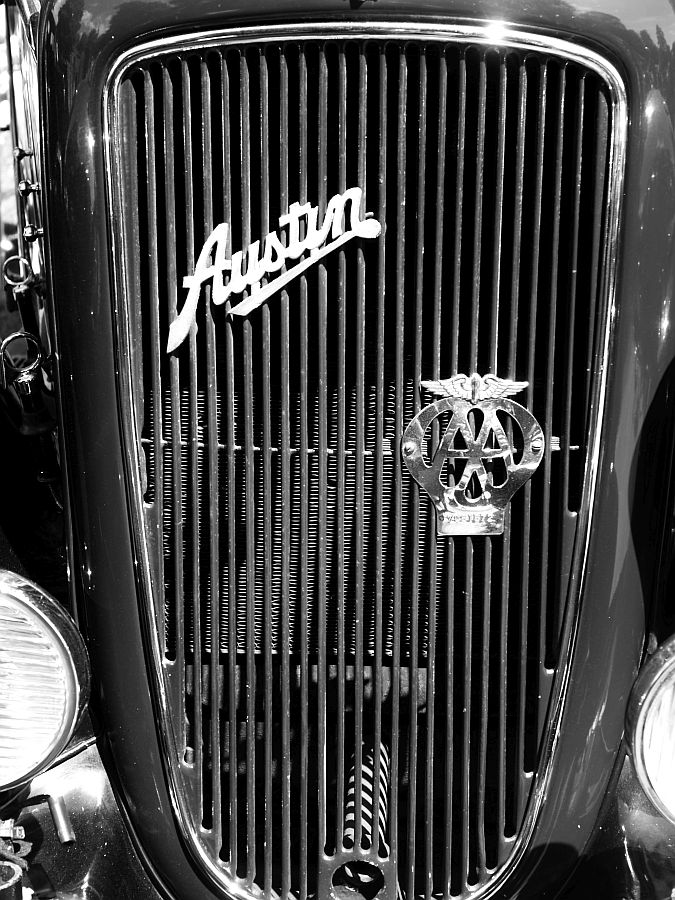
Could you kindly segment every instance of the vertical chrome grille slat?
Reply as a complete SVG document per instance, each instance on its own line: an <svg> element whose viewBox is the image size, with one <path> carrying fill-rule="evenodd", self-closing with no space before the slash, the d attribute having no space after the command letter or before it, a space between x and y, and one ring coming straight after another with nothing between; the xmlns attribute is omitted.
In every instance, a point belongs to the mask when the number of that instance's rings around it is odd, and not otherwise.
<svg viewBox="0 0 675 900"><path fill-rule="evenodd" d="M229 832L229 849L228 862L230 875L234 876L237 870L239 809L237 790L238 757L237 674L238 619L237 610L238 588L236 575L237 570L236 529L236 490L237 468L235 449L235 416L234 339L232 322L228 319L224 325L225 332L224 347L226 378L226 386L224 399L227 482L226 508L227 512L227 567L225 572L227 591L225 595L227 603L228 717L229 740L228 745L228 764L229 768L228 787L229 816L224 824ZM226 55L219 56L222 97L220 109L222 128L223 212L225 221L230 221L232 208L232 187L229 175L232 157L231 137L229 124L230 92L230 80Z"/></svg>
<svg viewBox="0 0 675 900"><path fill-rule="evenodd" d="M491 306L492 317L491 326L489 367L491 371L496 371L498 367L499 330L500 316L501 264L503 249L502 244L504 205L504 178L506 127L507 93L506 62L502 57L499 63L499 107L497 128L498 134L494 239L493 244L492 273L493 271Z"/></svg>
<svg viewBox="0 0 675 900"><path fill-rule="evenodd" d="M454 792L457 781L454 770L456 760L454 752L454 702L455 698L454 687L455 672L454 657L455 612L453 587L455 567L454 550L454 543L447 550L446 561L447 603L448 627L446 633L446 689L444 749L445 753L445 788L444 825L444 849L443 892L444 900L449 900L453 891L453 871L454 851L457 835L454 827L456 820L454 805Z"/></svg>
<svg viewBox="0 0 675 900"><path fill-rule="evenodd" d="M494 563L493 556L502 562L502 568L508 569L508 557L499 553L509 541L510 532L508 528L501 540L489 538L485 541L484 552L482 606L483 627L481 641L482 670L481 683L480 745L477 802L478 856L478 877L480 882L487 881L489 869L494 866L494 860L489 858L493 848L489 846L486 831L486 814L490 814L487 789L489 757L489 715L494 701L490 694L490 689L494 682L491 678L491 668L495 665L493 649L492 575ZM505 165L505 152L507 96L506 61L502 56L499 60L495 89L498 97L498 110L496 118L497 141L494 189L494 215L495 221L492 254L491 317L488 348L489 369L495 372L498 368L500 317L500 301Z"/></svg>
<svg viewBox="0 0 675 900"><path fill-rule="evenodd" d="M434 834L434 804L435 794L434 767L435 763L434 750L436 687L436 648L438 575L437 564L437 548L436 537L433 532L434 514L428 510L429 529L431 533L430 542L430 564L431 582L429 588L429 641L427 673L426 759L425 764L426 779L424 789L425 811L424 870L425 876L424 895L427 900L431 900L434 890L434 880L433 876L435 847Z"/></svg>
<svg viewBox="0 0 675 900"><path fill-rule="evenodd" d="M364 489L365 383L365 276L363 252L359 247L357 251L356 292L356 395L355 426L356 430L354 475L355 481L355 555L354 559L356 608L355 613L355 671L354 678L355 706L355 815L356 819L355 842L357 847L364 847L367 843L362 828L364 809L363 785L364 729L363 716L364 670L364 618L365 614L364 595L364 517L365 495ZM366 186L366 151L367 133L365 115L367 84L365 61L361 48L358 59L358 108L359 112L356 139L358 143L357 166L358 184ZM368 198L366 193L362 211L365 215ZM346 85L346 71L342 82ZM378 826L373 825L375 836Z"/></svg>
<svg viewBox="0 0 675 900"><path fill-rule="evenodd" d="M290 582L291 492L291 455L290 390L289 386L290 368L290 351L289 296L285 290L281 296L281 354L281 506L281 560L282 570L281 601L281 702L282 729L281 752L281 811L282 861L281 895L283 900L289 896L291 889L291 742L290 641Z"/></svg>
<svg viewBox="0 0 675 900"><path fill-rule="evenodd" d="M172 360L170 367L170 395L167 419L171 476L162 490L164 511L165 546L173 545L174 555L173 563L164 563L166 598L165 639L166 655L168 659L175 659L179 682L179 694L182 714L184 710L185 694L182 641L176 639L182 632L182 555L176 552L182 545L181 487L179 389L179 369L177 360ZM166 232L167 255L166 264L166 277L162 286L166 296L169 315L175 314L177 302L176 282L171 283L171 277L176 271L175 252L169 248L175 247L175 216L168 215L175 209L175 191L172 177L174 168L173 137L167 123L171 123L173 109L168 74L164 71L162 87L162 107L163 121L158 140L162 141L165 175L165 190L164 203L167 211ZM183 714L178 725L178 741L181 748L185 748L184 718ZM167 493L170 497L169 502L165 502Z"/></svg>
<svg viewBox="0 0 675 900"><path fill-rule="evenodd" d="M351 758L345 752L347 703L345 629L345 518L347 463L346 451L347 405L346 374L346 310L345 255L341 250L338 261L337 310L337 432L335 466L337 483L335 535L336 544L337 610L337 754L335 812L335 848L342 848L345 828L345 781ZM341 192L346 189L347 104L346 65L344 52L340 50L337 62L337 70L334 74L337 82L338 152L338 187ZM360 805L360 781L356 787L356 802ZM357 844L360 838L354 826L353 843ZM355 815L355 826L359 819L358 809ZM360 752L354 740L355 753Z"/></svg>
<svg viewBox="0 0 675 900"><path fill-rule="evenodd" d="M188 488L189 558L192 566L188 569L187 588L190 598L189 617L185 622L184 640L191 658L191 674L187 674L188 694L192 692L192 702L188 712L188 761L194 765L199 792L198 806L200 822L203 818L202 684L202 669L200 551L200 479L199 418L197 385L198 358L197 351L196 326L192 326L189 336L189 352L187 406L188 454ZM191 77L187 63L184 59L181 64L183 153L185 176L183 180L186 228L185 237L186 263L191 270L195 261L195 227L194 204Z"/></svg>
<svg viewBox="0 0 675 900"><path fill-rule="evenodd" d="M246 462L245 477L247 533L246 595L247 602L245 632L246 636L245 706L246 782L245 800L247 829L246 834L245 878L248 885L252 885L255 874L255 830L256 816L255 793L256 758L255 747L255 690L256 682L255 659L255 558L253 551L255 544L255 484L253 418L253 365L252 361L253 351L250 329L244 324L244 370L245 384L244 401ZM236 727L237 734L239 730L237 720ZM241 867L238 859L237 870Z"/></svg>
<svg viewBox="0 0 675 900"><path fill-rule="evenodd" d="M527 814L565 607L569 561L583 489L590 409L606 310L604 246L613 106L596 72L548 53L455 40L345 37L337 27L335 38L270 39L190 49L134 69L124 85L123 195L138 206L123 224L125 247L159 229L161 240L141 252L125 276L141 297L142 358L132 360L137 419L148 472L143 498L155 592L159 642L179 744L172 767L214 875L248 896L308 900L324 893L332 878L353 878L348 858L376 859L401 900L468 898L508 862ZM542 422L548 441L544 471L513 498L503 537L436 538L434 509L401 466L400 438L411 417L435 398L420 382L476 371L530 382L517 398ZM362 209L384 226L378 240L356 239L317 263L243 318L211 300L210 286L204 288L187 342L167 355L166 332L185 299L181 278L192 272L203 241L221 220L229 225L227 256L275 231L293 203L317 206L320 225L331 198L357 185L363 192ZM428 453L434 454L448 421L430 427Z"/></svg>
<svg viewBox="0 0 675 900"><path fill-rule="evenodd" d="M377 339L376 402L375 423L376 445L382 448L384 437L385 358L384 353L385 317L385 277L386 267L385 242L381 237L378 242ZM386 189L387 165L387 64L384 48L380 48L377 58L379 82L378 105L378 185L377 210L378 222L386 221L387 203ZM375 660L382 659L384 644L383 611L383 547L382 532L384 509L382 491L375 491L375 557ZM375 665L374 701L375 713L373 740L375 752L375 775L373 807L376 811L380 805L380 794L381 748L383 736L382 708L383 700L383 666ZM384 463L382 454L376 454L375 477L376 485L383 484ZM386 856L386 847L378 840L378 851L380 856Z"/></svg>
<svg viewBox="0 0 675 900"><path fill-rule="evenodd" d="M287 897L290 890L290 806L291 802L290 789L290 765L291 761L290 744L290 665L289 661L290 647L289 622L290 607L289 599L290 555L289 549L290 522L290 433L289 412L290 404L288 383L289 363L289 324L288 297L285 293L282 299L282 402L282 537L283 549L282 558L283 572L282 576L281 657L282 759L282 896Z"/></svg>
<svg viewBox="0 0 675 900"><path fill-rule="evenodd" d="M466 146L466 93L467 83L466 60L463 52L459 62L459 76L457 80L458 124L457 152L455 182L454 250L453 285L453 327L452 347L450 366L452 372L459 372L459 312L462 283L461 276L463 221L464 185L464 174Z"/></svg>
<svg viewBox="0 0 675 900"><path fill-rule="evenodd" d="M407 125L407 60L402 52L398 62L398 108L397 149L396 205L397 256L395 278L397 303L395 313L395 385L394 446L399 446L403 428L404 303L405 279L405 268L404 219L406 195L405 188ZM395 453L394 460L394 560L393 658L392 662L391 715L392 771L398 772L400 767L400 729L401 647L403 500L402 468L399 456ZM391 789L391 822L390 837L392 857L397 864L400 852L399 839L400 816L399 807L399 779L394 779Z"/></svg>
<svg viewBox="0 0 675 900"><path fill-rule="evenodd" d="M274 546L273 531L275 493L272 477L271 388L270 384L272 348L270 317L270 309L266 307L262 310L263 322L264 365L263 376L263 409L264 504L263 515L265 536L264 541L265 622L264 659L264 805L263 810L265 835L263 864L265 897L270 898L274 895L272 865L276 850L273 832L273 715L274 711L273 632L273 572ZM264 54L259 54L260 94L260 159L261 163L260 232L265 233L270 215L269 179L270 175L269 144L269 92L267 62ZM282 528L281 540L285 545L286 533Z"/></svg>
<svg viewBox="0 0 675 900"><path fill-rule="evenodd" d="M255 531L256 517L254 435L253 422L253 346L251 330L248 321L243 325L244 335L244 359L243 363L245 383L244 400L246 462L245 477L245 502L247 526L246 606L246 649L245 699L246 769L246 807L247 813L245 881L251 886L255 876L255 831L256 815L255 792L256 759L255 734L256 679L255 660L255 550L256 540ZM242 204L246 222L250 214L245 199Z"/></svg>
<svg viewBox="0 0 675 900"><path fill-rule="evenodd" d="M408 862L407 895L413 897L415 890L416 839L417 826L418 728L418 667L420 584L420 546L418 529L415 529L411 550L412 562L411 585L410 636L408 751L408 805L406 827L408 838L407 856ZM415 383L420 384L422 379L422 306L424 285L423 280L425 198L425 161L427 121L427 81L426 58L422 49L419 60L419 87L416 93L418 138L417 143L417 194L419 199L415 239L415 308L414 312L415 330L413 360ZM420 514L419 493L413 492L410 514L413 521L418 521ZM420 408L419 391L413 395L413 411L416 415Z"/></svg>
<svg viewBox="0 0 675 900"><path fill-rule="evenodd" d="M480 683L481 683L479 741L477 784L477 866L479 883L484 881L487 875L487 853L485 833L486 791L486 774L488 745L488 692L490 668L490 647L491 611L490 607L491 583L492 541L488 540L484 549L481 605L482 609L482 631L480 641L481 657L482 661Z"/></svg>
<svg viewBox="0 0 675 900"><path fill-rule="evenodd" d="M220 482L218 436L218 391L216 327L210 310L206 320L207 418L208 461L209 587L210 602L209 659L208 679L210 700L208 704L209 734L208 760L221 759L221 742L220 713L223 681L220 676L221 606L220 576L221 568L218 536L220 527ZM212 149L213 143L211 103L211 80L206 61L200 63L202 122L202 165L204 173L204 239L209 235L215 225L213 207L213 168ZM211 803L205 808L205 827L211 827L218 845L222 846L222 784L219 768L205 765L205 778L209 778Z"/></svg>
<svg viewBox="0 0 675 900"><path fill-rule="evenodd" d="M458 717L462 735L460 765L462 790L461 795L461 813L457 817L461 822L461 876L463 882L468 882L471 874L472 835L470 827L471 789L471 780L474 773L474 763L471 752L472 676L473 644L474 640L473 629L473 588L474 538L467 537L461 540L465 556L463 576L463 609L464 619L463 642L463 700L462 715Z"/></svg>
<svg viewBox="0 0 675 900"><path fill-rule="evenodd" d="M511 257L512 276L511 281L511 299L512 307L509 326L508 361L508 373L511 378L515 377L516 372L518 324L519 320L520 298L521 255L523 218L523 203L525 192L524 179L526 139L528 76L525 61L520 61L519 65L517 106L518 114L517 121L514 202L514 214L512 252Z"/></svg>
<svg viewBox="0 0 675 900"><path fill-rule="evenodd" d="M576 332L578 268L582 261L580 254L579 241L581 210L582 167L584 159L583 144L584 130L583 126L585 110L585 79L580 79L575 106L575 120L577 131L575 154L573 205L573 223L569 255L570 265L572 269L569 290L569 311L566 321L568 331L566 364L564 368L565 388L565 400L561 435L562 481L560 498L566 511L570 511L570 462L572 438L572 427L574 367L574 359L576 347ZM554 609L555 615L551 635L551 640L555 647L562 627L562 615L560 609Z"/></svg>
<svg viewBox="0 0 675 900"><path fill-rule="evenodd" d="M170 360L170 388L172 472L173 477L172 494L173 517L172 521L175 619L173 638L178 686L179 705L177 726L179 734L179 749L182 754L187 750L186 717L185 642L182 638L185 626L185 611L183 545L184 500L183 495L183 424L181 414L180 361L175 357ZM173 87L169 73L166 69L163 73L164 103L164 148L166 177L165 181L167 218L167 295L170 316L175 315L177 310L176 210L174 126Z"/></svg>
<svg viewBox="0 0 675 900"><path fill-rule="evenodd" d="M530 579L530 537L532 529L531 514L532 487L530 482L523 489L525 508L523 529L521 577L520 654L518 720L516 757L519 772L527 772L525 737L526 703L526 690L529 674L527 665ZM540 231L544 174L544 144L546 133L547 71L545 63L539 67L538 79L537 127L540 136L536 149L536 183L532 217L532 226L534 243L531 263L530 312L530 333L536 335L538 281L539 277ZM529 341L527 361L527 407L531 408L534 391L535 355L535 341L532 337ZM516 821L522 816L527 798L527 782L521 775L518 779L516 803Z"/></svg>
<svg viewBox="0 0 675 900"><path fill-rule="evenodd" d="M320 265L318 271L319 291L319 302L318 442L318 515L319 533L317 538L318 562L318 620L319 634L325 634L327 613L326 568L326 538L327 516L326 496L327 480L327 366L327 279L325 265ZM326 719L327 715L326 702L326 646L324 641L319 641L318 658L318 700L319 706L318 739L319 831L319 855L323 854L327 847L327 826ZM328 71L325 52L322 47L319 51L318 67L319 71L318 174L317 196L320 215L325 212L328 200L327 183L328 121Z"/></svg>
<svg viewBox="0 0 675 900"><path fill-rule="evenodd" d="M508 831L509 813L520 796L520 779L516 779L515 787L507 786L507 774L515 769L512 748L513 739L507 731L507 712L508 690L512 682L517 683L513 666L509 666L509 657L517 659L522 650L522 628L513 627L512 611L524 608L524 597L511 599L509 587L512 564L517 567L517 559L512 562L512 536L511 527L514 521L509 512L506 522L503 556L502 577L501 625L498 740L500 749L498 768L499 793L498 798L498 862L502 863L509 853ZM517 372L519 323L521 304L521 262L520 257L522 242L526 142L528 75L525 61L519 60L517 91L517 118L514 189L514 214L511 259L511 309L509 325L507 372L510 378L515 378ZM524 501L529 508L529 492Z"/></svg>
<svg viewBox="0 0 675 900"><path fill-rule="evenodd" d="M246 837L245 880L250 889L253 885L256 872L255 839L256 829L256 667L255 662L256 640L255 628L256 616L256 537L257 515L256 457L254 425L253 346L253 330L250 322L247 318L243 323L244 415L244 437L246 450L245 469L246 548L246 681L245 692L246 774ZM239 53L239 101L241 236L243 246L247 246L252 239L251 158L250 85L248 59L243 51Z"/></svg>
<svg viewBox="0 0 675 900"><path fill-rule="evenodd" d="M479 67L479 79L477 112L478 120L476 144L476 161L473 230L474 234L472 295L470 372L476 372L478 367L478 346L480 315L482 250L483 242L483 188L484 182L486 111L487 87L487 75L485 58L481 56Z"/></svg>
<svg viewBox="0 0 675 900"><path fill-rule="evenodd" d="M477 760L472 752L472 720L474 705L474 659L473 648L476 642L474 631L474 568L478 561L475 555L475 540L469 537L464 540L466 552L464 600L465 628L464 664L464 690L462 760L463 799L462 810L462 875L467 884L475 880L476 857L477 853L476 838L471 829L471 811L477 775ZM478 64L478 100L476 108L477 118L475 144L474 204L470 343L469 370L474 373L478 368L480 309L482 229L487 83L486 59L481 55ZM475 76L476 64L472 56L468 61Z"/></svg>
<svg viewBox="0 0 675 900"><path fill-rule="evenodd" d="M607 157L609 150L610 134L609 115L606 103L599 97L599 105L595 127L596 134L595 155L596 166L593 181L595 188L593 203L593 221L591 261L589 275L589 282L593 287L589 301L589 313L594 314L601 285L600 279L603 231L602 227L607 175L606 167L601 164ZM585 396L590 391L594 353L594 343L592 334L588 334L587 339L585 390Z"/></svg>
<svg viewBox="0 0 675 900"><path fill-rule="evenodd" d="M309 790L307 773L309 768L309 682L308 601L309 564L307 547L309 532L309 474L308 379L308 294L307 281L303 277L300 287L301 308L300 319L301 368L300 373L300 578L301 603L300 618L301 735L300 766L301 787L299 851L301 860L308 860L308 796ZM298 60L299 96L299 202L306 203L308 196L308 123L307 119L308 93L308 80L305 56L301 53ZM287 133L288 123L288 70L285 58L281 56L281 80L283 133ZM302 866L300 876L300 900L307 900L308 888L307 866ZM281 159L282 173L288 173L288 144L282 142ZM288 202L288 188L282 176L281 204L284 208Z"/></svg>
<svg viewBox="0 0 675 900"><path fill-rule="evenodd" d="M548 296L548 334L542 336L547 343L546 390L545 415L542 425L548 434L552 434L554 396L553 392L556 369L556 339L558 308L558 287L560 240L560 220L562 204L563 155L565 146L566 73L564 68L560 71L557 89L558 108L557 121L553 124L556 145L552 229L549 273L550 277ZM551 441L546 446L542 466L544 473L544 493L542 505L541 524L543 531L543 548L539 591L540 597L539 607L541 616L539 628L539 691L545 693L546 646L551 617L549 608L551 601L548 588L548 575L551 496L552 458ZM538 708L539 728L543 725L545 710L543 705Z"/></svg>
<svg viewBox="0 0 675 900"><path fill-rule="evenodd" d="M425 824L423 852L424 892L425 900L431 900L434 890L434 858L440 848L435 847L434 835L435 809L434 803L436 794L434 778L436 723L436 661L438 582L438 548L434 525L435 512L427 508L428 547L430 580L429 587L429 604L426 714L426 740L424 770L425 774L423 815ZM440 378L442 306L441 301L442 273L443 199L440 188L445 179L447 114L447 57L443 53L438 62L437 87L439 102L439 123L437 136L436 183L435 248L436 254L433 270L433 317L432 321L433 377ZM439 434L438 424L433 423L431 435L432 446L438 446ZM418 315L423 316L422 294L418 285L418 297L416 304ZM428 99L425 94L424 117L424 132L428 124L427 107ZM424 81L435 82L433 69L430 76L425 70ZM420 160L427 155L420 136ZM420 361L416 366L422 375L421 347L419 351ZM418 191L425 186L421 178L418 184ZM433 171L433 160L430 160L430 170ZM433 128L429 134L432 141Z"/></svg>
<svg viewBox="0 0 675 900"><path fill-rule="evenodd" d="M152 458L156 483L160 485L164 485L163 420L161 397L161 374L159 364L161 357L159 278L159 265L156 245L151 248L149 267L149 280L151 311L150 320L152 355L155 361L152 367L152 394L155 399L152 405L152 418L153 440ZM145 137L147 172L147 194L148 226L153 232L158 233L157 206L158 202L157 173L157 161L155 149L155 96L151 75L146 70L144 78ZM159 633L165 655L167 650L166 643L167 628L165 603L158 603L159 623ZM158 523L163 522L163 490L155 491L156 519ZM158 583L164 586L164 557L162 553L158 569Z"/></svg>
<svg viewBox="0 0 675 900"><path fill-rule="evenodd" d="M263 476L264 492L263 511L264 533L264 618L265 626L264 649L264 804L263 811L265 832L263 868L264 872L264 887L267 897L272 897L272 862L276 851L271 811L273 807L273 722L274 704L273 637L274 629L273 606L273 561L274 557L273 514L275 494L272 476L272 456L270 378L270 362L272 354L269 310L265 309L263 313L263 408Z"/></svg>

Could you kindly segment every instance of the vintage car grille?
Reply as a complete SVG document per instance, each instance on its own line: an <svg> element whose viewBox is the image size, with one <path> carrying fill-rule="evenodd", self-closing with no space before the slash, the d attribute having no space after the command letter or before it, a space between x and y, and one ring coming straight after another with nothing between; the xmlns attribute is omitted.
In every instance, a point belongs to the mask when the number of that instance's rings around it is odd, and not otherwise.
<svg viewBox="0 0 675 900"><path fill-rule="evenodd" d="M178 794L178 815L206 871L237 895L327 898L343 881L363 896L462 897L489 883L514 854L541 767L551 697L569 588L578 575L573 553L585 507L607 333L609 197L612 186L614 96L596 67L515 42L497 47L441 31L403 40L387 25L367 35L336 26L324 37L293 31L199 37L179 47L138 53L121 71L113 101L112 168L120 202L114 221L124 236L122 305L131 360L130 381L143 495L140 543L147 549L159 665L166 688L163 728L176 743L167 764ZM540 470L512 501L503 537L436 538L433 510L401 464L400 435L412 416L433 399L419 381L478 371L530 382L520 400L541 422L548 446ZM232 251L264 237L295 200L325 207L329 197L356 185L364 189L365 207L385 226L379 240L357 240L325 258L247 317L228 316L205 288L190 337L173 355L166 352L168 328L184 301L183 281L216 223L231 223Z"/></svg>

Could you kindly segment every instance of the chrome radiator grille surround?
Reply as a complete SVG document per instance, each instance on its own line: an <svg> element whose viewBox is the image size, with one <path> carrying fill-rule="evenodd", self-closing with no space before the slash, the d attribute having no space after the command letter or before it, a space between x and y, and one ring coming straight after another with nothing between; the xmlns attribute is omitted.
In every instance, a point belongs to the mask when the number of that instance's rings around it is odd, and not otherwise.
<svg viewBox="0 0 675 900"><path fill-rule="evenodd" d="M568 44L517 34L434 26L416 31L389 23L367 29L346 24L223 33L138 48L115 66L106 105L119 317L126 436L153 637L156 677L178 817L211 878L237 896L327 897L357 856L367 865L361 874L392 898L465 896L496 885L521 853L533 826L564 691L565 666L579 598L567 589L581 580L593 491L607 356L626 111L621 80L607 63ZM512 502L503 538L435 538L433 510L400 464L401 430L430 398L419 382L475 370L529 381L525 404L543 425L548 448L540 471ZM385 226L380 240L355 242L319 263L247 317L233 317L203 294L190 339L172 355L165 353L168 327L185 299L181 284L217 222L231 223L232 251L265 236L294 201L325 208L329 197L358 185L367 208ZM370 839L379 808L384 822L379 839Z"/></svg>

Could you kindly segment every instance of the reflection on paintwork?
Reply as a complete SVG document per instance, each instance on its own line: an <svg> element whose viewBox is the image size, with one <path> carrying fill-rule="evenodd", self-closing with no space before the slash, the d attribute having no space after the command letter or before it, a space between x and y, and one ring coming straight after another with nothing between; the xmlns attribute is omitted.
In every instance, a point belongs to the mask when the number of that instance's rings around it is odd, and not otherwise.
<svg viewBox="0 0 675 900"><path fill-rule="evenodd" d="M90 746L75 756L34 780L29 795L13 814L26 832L26 841L32 848L28 855L29 873L45 872L39 877L48 879L57 891L59 900L130 900L159 898L133 852L106 774L95 746ZM46 799L49 795L62 797L75 835L75 842L65 845L60 845Z"/></svg>
<svg viewBox="0 0 675 900"><path fill-rule="evenodd" d="M671 313L671 300L670 296L664 297L660 327L660 335L663 340L667 339L668 333L670 327Z"/></svg>

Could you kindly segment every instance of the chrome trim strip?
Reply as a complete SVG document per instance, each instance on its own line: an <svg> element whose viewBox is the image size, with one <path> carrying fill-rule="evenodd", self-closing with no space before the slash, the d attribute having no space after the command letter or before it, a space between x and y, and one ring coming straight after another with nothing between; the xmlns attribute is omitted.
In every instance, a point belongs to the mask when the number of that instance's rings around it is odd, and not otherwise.
<svg viewBox="0 0 675 900"><path fill-rule="evenodd" d="M627 143L628 111L626 88L618 70L597 52L555 37L524 31L497 20L481 25L428 23L353 21L235 28L154 40L124 53L111 66L104 92L104 142L115 289L114 309L120 353L120 388L124 438L132 521L139 558L139 588L154 664L151 676L162 710L160 739L164 746L169 788L177 821L195 857L209 874L214 886L229 897L250 900L252 895L227 875L206 852L178 784L176 737L168 711L167 687L154 609L159 600L152 590L151 568L144 522L138 450L140 443L133 407L129 324L124 297L125 271L122 232L116 225L122 210L121 186L111 136L116 133L119 90L126 70L136 63L190 50L297 39L403 39L469 43L544 53L582 65L601 77L608 88L612 104L612 129L610 141L606 231L602 257L603 284L600 293L600 321L604 321L604 333L601 337L601 373L592 386L589 421L596 423L589 451L571 568L580 578L571 580L562 630L560 658L567 664L555 674L547 723L540 751L546 767L535 778L522 824L508 860L495 871L490 882L471 895L476 898L493 898L521 861L533 837L551 777L551 770L567 695L586 572L592 512L595 502L600 453L600 438L607 391L607 373L615 316L617 252Z"/></svg>
<svg viewBox="0 0 675 900"><path fill-rule="evenodd" d="M16 0L17 5L24 17L28 19L35 15L39 15L41 11L42 7L40 0Z"/></svg>
<svg viewBox="0 0 675 900"><path fill-rule="evenodd" d="M55 767L73 758L90 747L95 746L97 742L96 738L93 734L87 737L70 744L56 759L50 766L50 769Z"/></svg>
<svg viewBox="0 0 675 900"><path fill-rule="evenodd" d="M19 11L25 27L31 49L36 55L37 41L37 35L39 19L42 7L40 0L14 0Z"/></svg>
<svg viewBox="0 0 675 900"><path fill-rule="evenodd" d="M7 34L7 59L9 83L10 115L10 129L13 148L21 148L30 152L24 159L13 158L11 163L14 169L13 188L17 225L17 245L19 255L29 260L33 273L38 277L43 277L45 269L42 241L27 242L24 236L24 226L30 224L40 228L44 227L41 195L33 193L22 201L16 189L20 180L40 183L42 179L42 151L38 118L40 111L37 62L32 42L31 23L27 20L22 9L8 4L5 10Z"/></svg>

